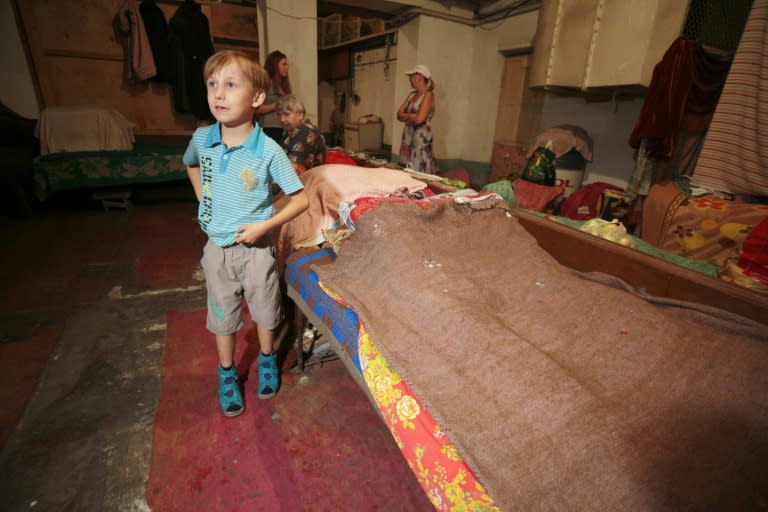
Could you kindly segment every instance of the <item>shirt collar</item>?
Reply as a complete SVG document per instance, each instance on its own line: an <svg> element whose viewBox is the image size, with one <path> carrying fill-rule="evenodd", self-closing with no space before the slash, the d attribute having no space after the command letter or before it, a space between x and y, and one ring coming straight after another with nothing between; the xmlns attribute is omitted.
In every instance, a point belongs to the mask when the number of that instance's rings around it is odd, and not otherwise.
<svg viewBox="0 0 768 512"><path fill-rule="evenodd" d="M315 126L307 119L305 119L305 120L297 125L294 129L287 132L291 136L295 135L299 132L302 127L307 127L307 129L311 131L311 129Z"/></svg>
<svg viewBox="0 0 768 512"><path fill-rule="evenodd" d="M221 144L221 129L220 122L216 122L209 130L204 146L209 148L213 147L217 145Z"/></svg>
<svg viewBox="0 0 768 512"><path fill-rule="evenodd" d="M264 151L265 139L266 135L258 124L254 122L254 129L242 146L249 150L258 156L262 156ZM220 122L216 122L209 131L204 146L210 148L222 143L221 136L221 127Z"/></svg>

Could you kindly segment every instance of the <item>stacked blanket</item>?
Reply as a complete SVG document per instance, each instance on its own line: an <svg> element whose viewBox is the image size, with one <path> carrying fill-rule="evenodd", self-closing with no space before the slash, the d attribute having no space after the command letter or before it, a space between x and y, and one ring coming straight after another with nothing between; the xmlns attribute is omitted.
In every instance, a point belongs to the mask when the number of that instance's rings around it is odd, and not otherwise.
<svg viewBox="0 0 768 512"><path fill-rule="evenodd" d="M134 140L133 129L135 125L124 117L118 112L111 109L94 106L64 106L62 107L49 107L43 110L36 126L36 135L40 141L40 155L61 152L132 150Z"/></svg>
<svg viewBox="0 0 768 512"><path fill-rule="evenodd" d="M281 267L289 253L297 248L314 246L324 242L323 230L330 228L339 218L338 212L340 203L352 202L361 197L382 197L398 193L410 194L423 190L427 187L426 183L415 179L403 171L384 168L368 168L344 164L328 164L315 167L304 173L300 177L309 199L309 208L291 221L280 227L276 235L277 258ZM275 198L274 208L278 212L287 202L285 195Z"/></svg>

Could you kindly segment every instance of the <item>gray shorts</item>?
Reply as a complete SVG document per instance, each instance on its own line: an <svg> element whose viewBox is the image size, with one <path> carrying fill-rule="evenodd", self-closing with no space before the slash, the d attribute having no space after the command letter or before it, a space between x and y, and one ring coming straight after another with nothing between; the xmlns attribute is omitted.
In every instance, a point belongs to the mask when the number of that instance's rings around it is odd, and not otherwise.
<svg viewBox="0 0 768 512"><path fill-rule="evenodd" d="M208 298L207 329L217 335L228 335L234 333L243 326L242 299L246 300L252 320L259 325L267 329L275 329L283 319L279 281L276 265L274 247L269 241L269 237L265 237L265 242L250 246L239 244L223 248L218 246L209 240L205 246L201 262L205 275Z"/></svg>

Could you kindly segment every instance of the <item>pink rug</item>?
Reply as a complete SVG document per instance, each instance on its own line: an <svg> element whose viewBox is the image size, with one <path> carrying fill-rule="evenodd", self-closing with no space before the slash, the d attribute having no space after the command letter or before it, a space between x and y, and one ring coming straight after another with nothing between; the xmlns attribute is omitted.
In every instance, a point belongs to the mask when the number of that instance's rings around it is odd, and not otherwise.
<svg viewBox="0 0 768 512"><path fill-rule="evenodd" d="M213 337L205 329L205 311L189 313L169 311L167 315L168 335L162 367L160 397L154 431L152 459L147 492L148 503L154 512L201 510L228 510L313 511L434 510L366 396L339 361L315 368L307 385L299 385L297 376L284 372L282 389L274 399L262 402L255 397L256 374L245 380L246 413L236 418L225 418L218 410L215 369L217 362ZM244 337L238 337L238 368L241 376L246 373L257 355L255 328L250 324Z"/></svg>

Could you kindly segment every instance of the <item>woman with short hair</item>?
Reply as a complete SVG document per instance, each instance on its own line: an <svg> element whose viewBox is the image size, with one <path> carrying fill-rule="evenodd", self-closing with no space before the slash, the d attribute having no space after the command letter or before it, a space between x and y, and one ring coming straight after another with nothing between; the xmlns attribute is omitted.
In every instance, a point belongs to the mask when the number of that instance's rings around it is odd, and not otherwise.
<svg viewBox="0 0 768 512"><path fill-rule="evenodd" d="M282 130L282 134L278 141L292 163L297 174L299 175L315 166L323 164L325 160L326 147L324 138L320 130L305 117L305 106L295 95L287 95L280 98L276 106L276 110Z"/></svg>

